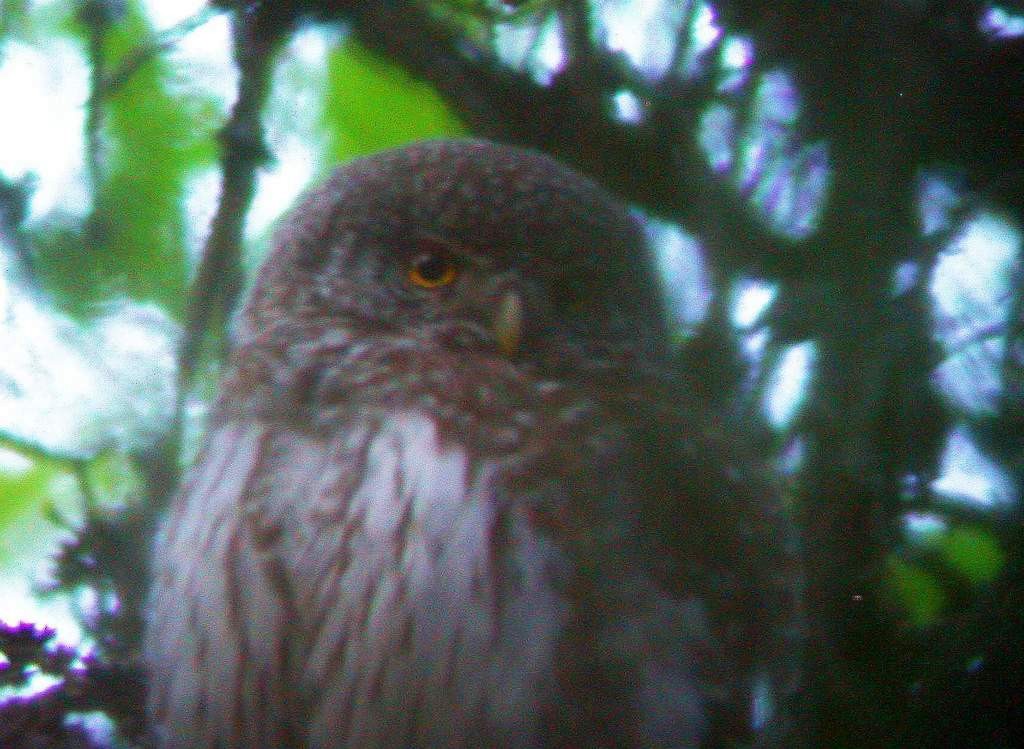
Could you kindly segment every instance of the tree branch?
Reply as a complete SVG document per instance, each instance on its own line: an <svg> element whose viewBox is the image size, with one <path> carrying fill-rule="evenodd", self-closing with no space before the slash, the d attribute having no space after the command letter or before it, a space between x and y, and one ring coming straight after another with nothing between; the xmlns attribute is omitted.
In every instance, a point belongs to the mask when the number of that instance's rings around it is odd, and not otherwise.
<svg viewBox="0 0 1024 749"><path fill-rule="evenodd" d="M222 150L221 165L222 176L220 200L193 284L189 292L188 313L183 341L179 354L179 398L184 397L195 370L200 350L214 319L226 320L236 300L241 287L240 257L245 218L255 190L256 170L267 158L260 114L268 91L269 70L277 42L290 26L266 25L259 13L244 9L235 11L233 37L235 59L240 72L238 96L228 120L220 134Z"/></svg>
<svg viewBox="0 0 1024 749"><path fill-rule="evenodd" d="M117 68L103 77L96 89L100 98L107 98L116 93L135 73L143 65L161 53L169 50L179 43L181 39L207 23L223 11L210 7L205 7L197 13L160 33L157 39L137 47L125 56Z"/></svg>

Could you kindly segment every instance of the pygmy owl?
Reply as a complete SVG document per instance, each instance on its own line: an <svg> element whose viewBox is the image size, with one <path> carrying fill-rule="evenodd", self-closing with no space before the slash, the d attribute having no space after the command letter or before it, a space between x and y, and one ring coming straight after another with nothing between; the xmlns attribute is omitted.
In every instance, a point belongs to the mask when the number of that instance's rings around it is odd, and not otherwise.
<svg viewBox="0 0 1024 749"><path fill-rule="evenodd" d="M629 213L594 183L539 153L477 141L424 143L353 162L304 199L286 222L245 306L205 446L170 511L157 543L146 653L151 679L148 708L156 742L161 747L683 747L765 741L783 731L785 697L793 688L798 630L790 563L775 495L737 448L721 420L692 402L672 363L667 327L643 233Z"/></svg>

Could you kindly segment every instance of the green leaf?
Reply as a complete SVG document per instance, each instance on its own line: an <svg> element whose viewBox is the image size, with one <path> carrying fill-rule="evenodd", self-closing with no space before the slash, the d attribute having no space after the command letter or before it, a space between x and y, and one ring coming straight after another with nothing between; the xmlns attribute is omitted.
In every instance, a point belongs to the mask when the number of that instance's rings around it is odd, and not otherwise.
<svg viewBox="0 0 1024 749"><path fill-rule="evenodd" d="M27 0L0 0L0 40L13 32L16 34L27 24Z"/></svg>
<svg viewBox="0 0 1024 749"><path fill-rule="evenodd" d="M324 103L323 120L330 140L329 155L334 162L341 162L413 141L431 138L457 136L466 132L459 119L430 85L412 77L402 68L370 51L350 36L328 55L328 85Z"/></svg>
<svg viewBox="0 0 1024 749"><path fill-rule="evenodd" d="M0 471L0 563L6 563L18 550L11 529L20 519L30 512L39 512L51 497L51 484L63 470L57 463L44 459L25 459L21 454L0 445L0 454L4 454L6 467ZM22 460L28 460L24 466L11 465Z"/></svg>
<svg viewBox="0 0 1024 749"><path fill-rule="evenodd" d="M10 468L0 471L0 527L6 518L16 515L37 503L41 494L53 471L53 465L45 461L33 460L23 468ZM9 448L0 448L3 453L10 454Z"/></svg>
<svg viewBox="0 0 1024 749"><path fill-rule="evenodd" d="M888 595L898 609L902 611L906 620L911 626L926 627L936 622L946 603L946 596L938 580L932 574L916 565L907 562L895 556L891 556L888 561L888 574L886 581Z"/></svg>
<svg viewBox="0 0 1024 749"><path fill-rule="evenodd" d="M99 455L88 463L85 474L91 491L102 506L116 508L129 504L140 495L143 489L143 480L134 462L123 452L111 450Z"/></svg>
<svg viewBox="0 0 1024 749"><path fill-rule="evenodd" d="M1005 561L1005 555L996 538L989 532L977 527L964 526L953 529L945 535L941 543L941 551L946 562L958 573L975 585L990 582L998 575Z"/></svg>
<svg viewBox="0 0 1024 749"><path fill-rule="evenodd" d="M216 103L177 83L187 79L188 71L179 71L158 53L147 59L122 85L108 92L101 102L99 172L92 212L80 241L54 246L43 244L37 254L38 270L44 281L61 300L80 312L91 304L123 296L158 303L173 314L181 315L186 279L184 189L186 178L201 166L214 163L216 153L214 133L220 121ZM105 35L104 56L107 75L154 40L153 31L137 3L129 3L126 13ZM85 42L85 29L70 23L67 30Z"/></svg>

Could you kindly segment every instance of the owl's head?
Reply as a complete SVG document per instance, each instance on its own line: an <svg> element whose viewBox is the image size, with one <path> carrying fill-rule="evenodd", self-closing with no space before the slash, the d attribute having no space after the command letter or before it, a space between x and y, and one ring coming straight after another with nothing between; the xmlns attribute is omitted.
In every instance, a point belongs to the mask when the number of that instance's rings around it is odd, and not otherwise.
<svg viewBox="0 0 1024 749"><path fill-rule="evenodd" d="M665 340L665 323L643 231L623 207L589 179L539 153L480 141L440 141L423 143L362 159L343 167L298 204L277 237L274 250L262 270L245 315L243 329L254 333L282 319L308 318L371 331L392 331L441 339L460 348L478 348L502 356L553 357L563 350L605 351L619 348L644 357L660 352Z"/></svg>

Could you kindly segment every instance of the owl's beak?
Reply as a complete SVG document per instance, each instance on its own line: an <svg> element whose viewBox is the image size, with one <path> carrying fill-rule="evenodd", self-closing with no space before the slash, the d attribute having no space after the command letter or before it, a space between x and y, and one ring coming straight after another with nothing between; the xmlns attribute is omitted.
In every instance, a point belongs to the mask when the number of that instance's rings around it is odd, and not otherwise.
<svg viewBox="0 0 1024 749"><path fill-rule="evenodd" d="M506 291L500 298L496 307L492 323L494 336L500 351L505 355L510 357L515 354L518 349L521 338L523 319L523 304L520 294L515 291Z"/></svg>

